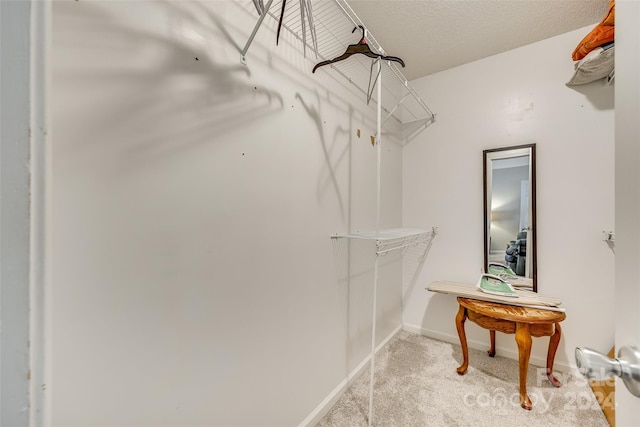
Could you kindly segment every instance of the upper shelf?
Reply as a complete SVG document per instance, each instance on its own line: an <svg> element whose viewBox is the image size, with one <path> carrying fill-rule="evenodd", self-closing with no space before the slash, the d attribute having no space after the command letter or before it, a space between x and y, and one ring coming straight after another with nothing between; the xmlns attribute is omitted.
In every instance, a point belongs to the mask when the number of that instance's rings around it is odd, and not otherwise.
<svg viewBox="0 0 640 427"><path fill-rule="evenodd" d="M308 21L303 35L303 27L300 10L300 0L287 0L282 28L296 37L301 44L306 41L305 55L317 62L332 59L343 54L348 45L358 43L362 34L360 30L352 31L358 26L366 27L345 0L312 0L313 17L317 38L318 55L316 59ZM382 61L381 81L382 85L381 107L383 112L383 122L393 119L402 124L417 124L426 127L435 121L435 115L411 86L394 61ZM318 69L315 74L326 72L336 72L357 88L362 93L365 103L368 96L370 82L375 81L375 74L371 76L372 64L374 60L358 53L347 59ZM280 16L282 4L282 0L273 0L265 4L269 6L265 16L278 21ZM385 55L394 55L385 51L367 29L366 36L367 43L373 51ZM262 22L258 20L251 37L242 53L243 60L251 42ZM375 94L370 103L376 103ZM309 73L313 70L310 66Z"/></svg>

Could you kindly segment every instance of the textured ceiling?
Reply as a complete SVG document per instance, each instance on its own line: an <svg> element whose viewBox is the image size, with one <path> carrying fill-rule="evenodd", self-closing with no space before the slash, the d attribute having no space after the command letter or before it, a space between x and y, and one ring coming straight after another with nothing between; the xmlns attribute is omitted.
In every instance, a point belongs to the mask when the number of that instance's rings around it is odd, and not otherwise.
<svg viewBox="0 0 640 427"><path fill-rule="evenodd" d="M610 0L382 0L349 0L348 2L387 53L401 58L407 63L402 73L410 80L434 73L577 29L595 24L603 19ZM566 52L569 60L572 52Z"/></svg>

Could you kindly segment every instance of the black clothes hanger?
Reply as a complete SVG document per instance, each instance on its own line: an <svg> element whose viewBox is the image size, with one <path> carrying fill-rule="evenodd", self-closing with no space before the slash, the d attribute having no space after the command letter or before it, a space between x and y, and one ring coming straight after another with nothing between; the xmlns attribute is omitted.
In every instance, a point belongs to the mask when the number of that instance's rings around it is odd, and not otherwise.
<svg viewBox="0 0 640 427"><path fill-rule="evenodd" d="M306 59L306 45L307 47L306 39L305 16L308 21L309 29L311 36L313 45L313 49L316 55L316 59L318 57L317 48L317 39L315 26L313 17L312 0L300 0L300 7L302 31L303 51ZM281 14L278 23L276 45L278 45L279 37L283 23L284 14L285 12L286 0L282 0ZM253 0L261 2L264 0Z"/></svg>
<svg viewBox="0 0 640 427"><path fill-rule="evenodd" d="M282 0L281 14L279 19L277 31L276 45L278 45L279 37L283 21L284 14L285 10L286 0Z"/></svg>
<svg viewBox="0 0 640 427"><path fill-rule="evenodd" d="M337 62L348 58L354 54L362 54L371 58L399 62L402 67L406 67L404 61L400 58L392 56L387 56L372 52L365 39L365 30L363 26L359 25L352 30L352 34L359 27L362 31L363 35L358 44L353 44L348 46L344 54L333 59L321 62L315 65L312 72L315 73L316 69L322 66Z"/></svg>

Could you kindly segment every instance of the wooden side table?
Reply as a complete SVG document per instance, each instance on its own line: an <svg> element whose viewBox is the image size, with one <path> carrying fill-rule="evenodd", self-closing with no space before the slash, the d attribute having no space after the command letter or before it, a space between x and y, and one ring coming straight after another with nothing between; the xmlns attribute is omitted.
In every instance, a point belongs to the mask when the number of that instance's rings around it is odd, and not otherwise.
<svg viewBox="0 0 640 427"><path fill-rule="evenodd" d="M456 318L456 326L461 344L463 356L463 364L457 369L458 375L465 375L469 364L468 350L464 324L467 318L482 327L490 331L490 347L488 353L492 358L495 354L495 331L511 334L515 334L515 339L518 347L519 365L519 385L520 403L523 409L532 410L532 404L526 392L527 375L532 341L532 337L550 336L547 358L546 375L553 386L558 387L562 384L553 375L553 365L556 352L561 336L560 322L567 318L564 312L509 305L458 297L459 309Z"/></svg>

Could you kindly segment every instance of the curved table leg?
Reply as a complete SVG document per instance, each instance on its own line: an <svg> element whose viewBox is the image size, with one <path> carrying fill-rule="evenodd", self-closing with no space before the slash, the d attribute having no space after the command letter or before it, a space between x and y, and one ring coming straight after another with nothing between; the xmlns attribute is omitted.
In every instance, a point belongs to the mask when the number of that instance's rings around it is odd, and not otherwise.
<svg viewBox="0 0 640 427"><path fill-rule="evenodd" d="M528 369L532 340L530 332L529 324L517 322L516 325L515 339L518 347L519 365L519 385L520 401L521 407L527 410L532 410L532 403L526 392L526 386Z"/></svg>
<svg viewBox="0 0 640 427"><path fill-rule="evenodd" d="M467 316L465 308L460 304L459 310L456 316L456 327L459 337L461 345L463 357L463 364L457 368L457 373L460 375L464 375L468 368L469 363L468 350L465 330L464 325Z"/></svg>
<svg viewBox="0 0 640 427"><path fill-rule="evenodd" d="M495 348L495 339L496 333L495 335L495 330L490 330L490 348L487 352L490 357L494 357L496 353Z"/></svg>
<svg viewBox="0 0 640 427"><path fill-rule="evenodd" d="M547 359L546 373L549 380L551 384L555 387L560 387L561 383L553 374L553 367L555 355L558 347L561 336L561 329L559 323L555 323L555 329L554 333L550 338Z"/></svg>

